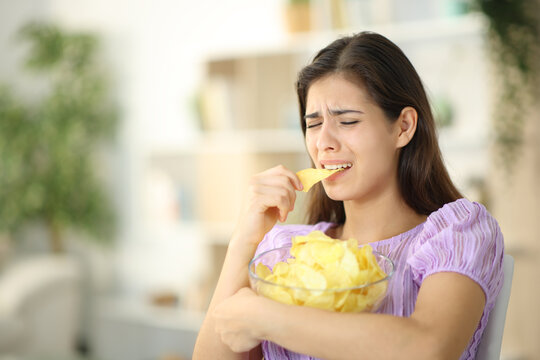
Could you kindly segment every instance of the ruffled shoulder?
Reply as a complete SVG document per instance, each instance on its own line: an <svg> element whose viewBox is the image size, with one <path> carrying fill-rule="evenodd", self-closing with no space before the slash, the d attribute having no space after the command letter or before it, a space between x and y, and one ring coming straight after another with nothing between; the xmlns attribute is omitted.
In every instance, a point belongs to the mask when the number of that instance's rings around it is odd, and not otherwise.
<svg viewBox="0 0 540 360"><path fill-rule="evenodd" d="M286 246L291 244L292 237L300 235L306 235L313 231L319 230L324 232L334 224L327 222L321 222L314 225L286 225L280 224L276 225L268 232L260 243L257 249L256 254L275 248Z"/></svg>
<svg viewBox="0 0 540 360"><path fill-rule="evenodd" d="M460 199L454 202L446 204L440 209L429 216L415 243L411 245L408 262L411 267L414 281L419 284L428 276L434 273L447 271L460 273L472 279L480 285L486 294L486 308L491 309L500 290L503 279L502 264L504 252L504 244L503 237L497 222L486 209L483 205L464 199Z"/></svg>

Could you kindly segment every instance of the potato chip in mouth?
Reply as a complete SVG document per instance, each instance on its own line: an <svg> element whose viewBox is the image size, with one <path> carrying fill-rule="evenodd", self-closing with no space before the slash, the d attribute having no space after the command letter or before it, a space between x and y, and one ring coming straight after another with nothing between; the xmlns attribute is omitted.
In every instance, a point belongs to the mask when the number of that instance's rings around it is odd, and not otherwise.
<svg viewBox="0 0 540 360"><path fill-rule="evenodd" d="M327 169L323 169L307 168L308 169L301 170L296 173L300 180L303 185L303 192L308 192L313 185L339 171L344 170L344 168L337 169L331 170Z"/></svg>

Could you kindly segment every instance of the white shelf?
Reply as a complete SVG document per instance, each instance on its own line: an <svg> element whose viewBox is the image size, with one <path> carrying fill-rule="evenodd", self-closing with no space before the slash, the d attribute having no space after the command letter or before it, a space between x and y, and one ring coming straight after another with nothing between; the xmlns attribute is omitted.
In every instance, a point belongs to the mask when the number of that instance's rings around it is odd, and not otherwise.
<svg viewBox="0 0 540 360"><path fill-rule="evenodd" d="M472 13L464 15L422 20L396 22L368 25L357 27L291 34L284 33L262 44L258 42L241 43L237 42L229 43L214 47L205 54L206 61L217 61L255 56L264 56L284 54L294 54L311 53L328 44L339 37L365 31L371 31L382 34L396 43L451 40L481 34L486 27L484 18L479 14Z"/></svg>
<svg viewBox="0 0 540 360"><path fill-rule="evenodd" d="M155 147L151 153L151 156L168 156L178 154L232 153L304 153L306 150L303 135L300 129L296 130L286 129L261 129L259 130L233 130L209 132L202 132L181 144L176 146L160 147Z"/></svg>

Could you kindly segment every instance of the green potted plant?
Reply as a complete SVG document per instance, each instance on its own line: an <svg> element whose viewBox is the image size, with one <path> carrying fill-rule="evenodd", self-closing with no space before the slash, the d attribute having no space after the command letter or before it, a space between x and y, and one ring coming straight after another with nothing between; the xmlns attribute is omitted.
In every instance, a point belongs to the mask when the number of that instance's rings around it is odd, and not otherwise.
<svg viewBox="0 0 540 360"><path fill-rule="evenodd" d="M496 144L498 148L502 165L511 170L519 154L524 138L524 127L532 108L540 96L540 2L536 0L495 1L491 0L474 0L473 4L487 19L489 28L488 33L488 48L495 67L495 78L498 82L497 97L493 113Z"/></svg>
<svg viewBox="0 0 540 360"><path fill-rule="evenodd" d="M113 135L117 117L115 109L109 98L107 83L96 57L98 43L93 35L65 32L55 25L39 23L33 23L23 27L19 37L30 45L26 64L26 68L44 85L45 93L33 102L20 100L7 86L0 87L0 175L0 233L13 235L27 224L38 221L44 224L49 236L51 250L56 253L64 251L64 234L67 229L83 230L90 234L90 238L102 241L111 239L114 231L114 218L112 208L96 172L95 161L96 148Z"/></svg>

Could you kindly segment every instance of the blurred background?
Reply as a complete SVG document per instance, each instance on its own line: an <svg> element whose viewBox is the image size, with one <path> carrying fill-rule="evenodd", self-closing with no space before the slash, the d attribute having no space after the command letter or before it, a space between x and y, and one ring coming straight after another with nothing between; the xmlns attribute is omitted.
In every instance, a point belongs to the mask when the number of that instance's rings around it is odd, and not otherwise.
<svg viewBox="0 0 540 360"><path fill-rule="evenodd" d="M174 360L191 358L194 341L215 284L247 180L252 174L282 163L294 171L310 166L300 131L294 87L296 74L320 48L339 36L366 30L378 31L398 44L411 60L426 85L438 123L440 145L450 173L461 191L470 199L484 203L501 224L507 251L517 260L503 343L502 359L540 359L540 317L537 281L540 271L540 193L537 187L540 167L538 84L540 61L540 6L537 0L506 1L456 0L228 0L155 0L151 2L119 0L0 0L0 359L43 360ZM303 222L301 196L289 222Z"/></svg>

